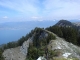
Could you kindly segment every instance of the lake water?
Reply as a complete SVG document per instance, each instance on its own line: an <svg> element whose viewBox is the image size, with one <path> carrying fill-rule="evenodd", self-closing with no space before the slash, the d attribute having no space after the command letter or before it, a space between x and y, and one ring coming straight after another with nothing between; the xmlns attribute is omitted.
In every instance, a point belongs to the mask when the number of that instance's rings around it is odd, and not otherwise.
<svg viewBox="0 0 80 60"><path fill-rule="evenodd" d="M45 28L53 25L57 22L51 21L43 21L41 22L28 22L24 23L26 22L22 23L21 22L19 23L8 23L0 24L0 44L2 44L7 43L12 41L16 41L21 38L21 37L26 35L28 33L33 29L36 27L44 27Z"/></svg>

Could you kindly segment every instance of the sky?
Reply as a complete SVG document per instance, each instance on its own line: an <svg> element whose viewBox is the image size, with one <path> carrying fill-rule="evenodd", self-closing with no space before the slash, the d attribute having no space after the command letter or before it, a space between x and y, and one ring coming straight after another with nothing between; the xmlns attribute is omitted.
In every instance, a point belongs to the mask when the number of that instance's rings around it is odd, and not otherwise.
<svg viewBox="0 0 80 60"><path fill-rule="evenodd" d="M67 20L71 20L75 19L76 20L80 20L80 0L0 0L0 22L8 22L23 21L39 21L50 20L54 20L52 21L63 19Z"/></svg>

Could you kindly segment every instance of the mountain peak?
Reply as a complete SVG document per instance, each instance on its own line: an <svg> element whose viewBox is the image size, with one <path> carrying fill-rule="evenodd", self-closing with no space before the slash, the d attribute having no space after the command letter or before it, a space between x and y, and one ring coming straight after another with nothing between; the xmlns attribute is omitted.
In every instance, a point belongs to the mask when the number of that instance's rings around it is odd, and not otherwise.
<svg viewBox="0 0 80 60"><path fill-rule="evenodd" d="M60 20L56 25L56 26L67 27L72 26L72 23L70 21L64 20Z"/></svg>

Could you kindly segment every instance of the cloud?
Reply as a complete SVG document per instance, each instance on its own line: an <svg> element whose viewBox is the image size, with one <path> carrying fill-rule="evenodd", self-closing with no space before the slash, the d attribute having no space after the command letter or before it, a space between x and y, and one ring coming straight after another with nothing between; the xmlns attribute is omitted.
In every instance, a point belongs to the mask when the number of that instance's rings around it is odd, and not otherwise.
<svg viewBox="0 0 80 60"><path fill-rule="evenodd" d="M6 19L9 17L5 16L2 18Z"/></svg>
<svg viewBox="0 0 80 60"><path fill-rule="evenodd" d="M30 20L37 21L43 21L43 18L41 17L34 16L30 18L32 19Z"/></svg>
<svg viewBox="0 0 80 60"><path fill-rule="evenodd" d="M43 17L32 16L34 17L30 17L33 19L41 19Z"/></svg>
<svg viewBox="0 0 80 60"><path fill-rule="evenodd" d="M34 0L29 1L31 0L1 0L0 3L0 5L10 9L12 9L16 11L18 11L22 13L26 13L37 14L37 10L38 11L35 4L36 3L38 2ZM33 2L32 3L32 1L33 1Z"/></svg>
<svg viewBox="0 0 80 60"><path fill-rule="evenodd" d="M80 19L80 0L0 0L0 6L1 6L5 8L9 9L14 10L20 13L18 16L21 17L21 16L26 18L25 20L28 19L38 20L40 19L41 20L50 20L48 19L52 20L57 19L55 20L62 19L71 19L69 20L74 19ZM8 11L6 9L4 10ZM40 17L41 15L42 17L43 18ZM10 11L9 13L11 13ZM26 17L30 17L28 18Z"/></svg>
<svg viewBox="0 0 80 60"><path fill-rule="evenodd" d="M74 18L78 18L75 16L80 16L80 7L79 9L80 5L80 2L76 2L78 1L74 2L73 0L67 0L69 1L65 0L66 1L62 0L53 0L55 1L51 0L46 0L46 2L44 2L45 8L45 9L44 13L49 16L51 17L58 18L71 18L69 17Z"/></svg>
<svg viewBox="0 0 80 60"><path fill-rule="evenodd" d="M38 19L40 17L30 17L33 19Z"/></svg>

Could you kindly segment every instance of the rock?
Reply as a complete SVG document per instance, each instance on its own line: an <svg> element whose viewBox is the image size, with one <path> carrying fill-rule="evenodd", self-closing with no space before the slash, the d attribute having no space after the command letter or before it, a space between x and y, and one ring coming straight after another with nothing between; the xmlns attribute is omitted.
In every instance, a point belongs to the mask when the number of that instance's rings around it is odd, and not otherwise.
<svg viewBox="0 0 80 60"><path fill-rule="evenodd" d="M28 40L23 43L23 45L15 48L7 49L3 52L3 56L5 57L5 60L25 60L26 56L28 52L29 44L30 43L32 42L30 38Z"/></svg>
<svg viewBox="0 0 80 60"><path fill-rule="evenodd" d="M37 60L47 60L45 58L40 56Z"/></svg>
<svg viewBox="0 0 80 60"><path fill-rule="evenodd" d="M24 42L20 49L21 53L24 53L22 54L27 55L29 46L29 40L31 39L28 39L28 40Z"/></svg>
<svg viewBox="0 0 80 60"><path fill-rule="evenodd" d="M3 52L3 57L4 55L5 60L25 60L26 56L25 55L21 53L20 49L20 45L19 47L8 49Z"/></svg>
<svg viewBox="0 0 80 60"><path fill-rule="evenodd" d="M49 46L48 44L48 49L53 50L53 51L56 50L60 51L62 55L59 55L65 58L69 58L67 57L72 58L78 58L80 60L80 47L77 46L71 43L67 42L63 39L59 37L57 37L56 40L54 40L50 41Z"/></svg>
<svg viewBox="0 0 80 60"><path fill-rule="evenodd" d="M68 58L69 55L71 55L71 53L65 53L62 55L66 58Z"/></svg>

